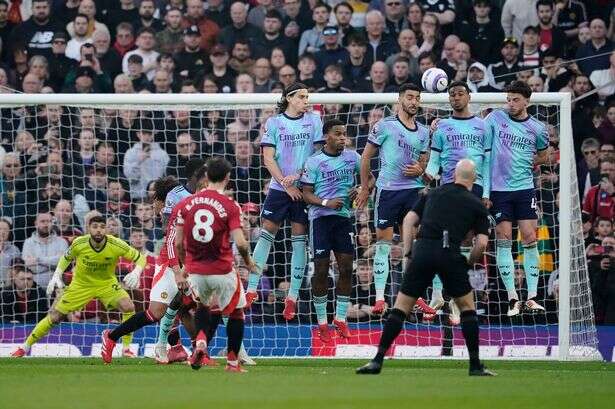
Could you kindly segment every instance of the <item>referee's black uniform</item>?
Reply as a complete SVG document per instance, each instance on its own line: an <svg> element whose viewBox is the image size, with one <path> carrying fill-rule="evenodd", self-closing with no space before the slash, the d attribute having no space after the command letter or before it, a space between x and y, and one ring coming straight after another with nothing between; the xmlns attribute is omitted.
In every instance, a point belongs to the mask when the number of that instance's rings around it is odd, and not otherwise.
<svg viewBox="0 0 615 409"><path fill-rule="evenodd" d="M460 245L469 231L473 230L477 234L488 234L489 223L488 218L488 211L478 198L460 184L449 183L436 188L420 199L413 210L419 217L421 221L421 227L417 237L411 261L405 273L400 291L406 295L416 298L423 296L424 292L431 283L436 273L440 275L444 288L449 295L455 298L463 296L472 290L467 273L470 268L466 259L460 252Z"/></svg>

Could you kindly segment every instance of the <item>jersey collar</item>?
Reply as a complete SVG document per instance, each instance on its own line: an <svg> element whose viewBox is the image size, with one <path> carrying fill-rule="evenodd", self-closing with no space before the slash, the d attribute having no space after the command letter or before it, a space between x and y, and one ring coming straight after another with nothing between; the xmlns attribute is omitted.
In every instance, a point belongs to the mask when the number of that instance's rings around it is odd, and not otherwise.
<svg viewBox="0 0 615 409"><path fill-rule="evenodd" d="M410 128L403 123L399 117L399 115L397 115L395 116L397 120L403 127L409 131L414 132L415 132L418 130L418 126L415 120L415 127L414 129Z"/></svg>
<svg viewBox="0 0 615 409"><path fill-rule="evenodd" d="M510 113L507 113L509 118L510 119L515 122L523 123L524 122L528 121L531 117L531 115L527 114L527 117L523 119L517 119L511 116Z"/></svg>
<svg viewBox="0 0 615 409"><path fill-rule="evenodd" d="M475 115L471 115L470 117L459 117L452 115L451 118L457 120L469 120L475 118Z"/></svg>
<svg viewBox="0 0 615 409"><path fill-rule="evenodd" d="M298 120L304 117L304 113L297 117L292 117L288 115L285 112L281 114L287 119L292 120Z"/></svg>
<svg viewBox="0 0 615 409"><path fill-rule="evenodd" d="M108 242L107 236L105 234L104 242L103 246L101 248L97 250L92 244L91 237L88 239L88 243L92 250L98 253L102 252L105 248Z"/></svg>

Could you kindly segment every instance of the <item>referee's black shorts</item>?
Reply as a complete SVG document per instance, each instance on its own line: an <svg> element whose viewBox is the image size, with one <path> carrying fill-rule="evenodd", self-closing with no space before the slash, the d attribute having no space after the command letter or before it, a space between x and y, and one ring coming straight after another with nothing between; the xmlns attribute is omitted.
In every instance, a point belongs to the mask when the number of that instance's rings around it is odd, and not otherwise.
<svg viewBox="0 0 615 409"><path fill-rule="evenodd" d="M455 298L463 296L472 291L468 274L470 267L458 247L448 248L442 248L442 240L420 239L415 244L412 259L404 274L400 291L406 295L417 298L423 297L426 290L431 285L435 274L439 275L443 283L444 291L450 296Z"/></svg>

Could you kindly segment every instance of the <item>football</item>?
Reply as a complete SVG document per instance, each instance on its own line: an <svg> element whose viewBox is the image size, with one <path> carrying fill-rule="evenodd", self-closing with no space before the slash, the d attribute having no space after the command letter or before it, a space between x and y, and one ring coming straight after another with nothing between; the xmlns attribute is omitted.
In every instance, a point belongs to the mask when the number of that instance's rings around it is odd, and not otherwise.
<svg viewBox="0 0 615 409"><path fill-rule="evenodd" d="M424 90L431 93L436 93L445 91L448 85L448 77L445 71L439 68L431 68L426 70L422 76L421 83Z"/></svg>

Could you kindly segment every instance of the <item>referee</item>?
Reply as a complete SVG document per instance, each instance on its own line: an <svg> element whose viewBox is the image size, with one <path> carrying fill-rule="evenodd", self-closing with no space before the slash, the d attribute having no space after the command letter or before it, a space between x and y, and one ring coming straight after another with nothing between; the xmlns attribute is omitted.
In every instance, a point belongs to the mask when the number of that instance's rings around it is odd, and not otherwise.
<svg viewBox="0 0 615 409"><path fill-rule="evenodd" d="M469 264L460 253L460 244L471 229L476 233L476 239L470 255L470 266L481 260L488 243L488 212L479 199L470 192L477 176L474 163L468 159L460 160L455 169L455 183L443 185L423 196L408 215L414 227L422 218L421 230L418 234L412 259L405 272L401 289L385 324L376 356L367 364L357 369L357 374L380 374L385 354L402 329L407 315L430 284L435 274L439 273L447 293L453 297L461 312L461 325L470 359L469 376L495 376L494 372L487 370L481 363L479 357L479 328L472 291L468 276Z"/></svg>

